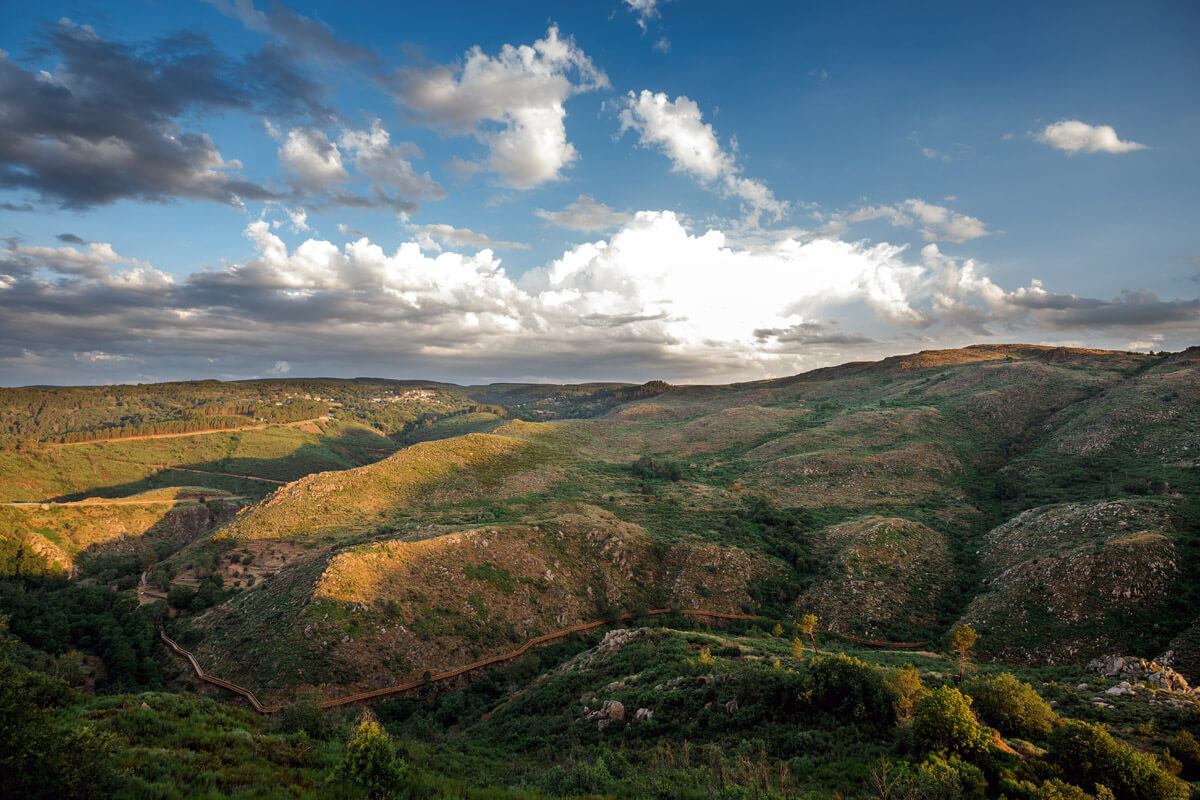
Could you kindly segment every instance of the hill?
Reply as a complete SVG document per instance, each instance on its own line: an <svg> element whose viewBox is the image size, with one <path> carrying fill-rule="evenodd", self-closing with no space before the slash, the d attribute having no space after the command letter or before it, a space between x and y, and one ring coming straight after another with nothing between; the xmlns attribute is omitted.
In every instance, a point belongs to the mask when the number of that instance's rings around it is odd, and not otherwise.
<svg viewBox="0 0 1200 800"><path fill-rule="evenodd" d="M1169 357L1015 345L929 352L751 384L654 388L595 417L538 422L488 420L490 431L421 442L377 463L346 471L315 474L282 488L176 559L211 550L227 584L239 558L278 558L279 568L241 596L195 620L193 634L205 659L266 695L309 684L314 662L328 689L385 685L464 658L487 655L555 623L575 623L604 609L574 600L582 589L622 582L594 573L607 559L574 543L607 536L612 525L631 533L648 555L626 555L644 575L664 575L664 566L697 560L718 577L685 591L679 579L617 590L605 602L626 609L654 601L694 605L719 596L723 607L754 613L817 614L824 627L864 636L916 640L937 637L961 617L979 626L989 656L1034 661L1052 652L1085 659L1108 647L1155 655L1196 616L1186 588L1190 568L1174 566L1197 535L1182 519L1196 470L1179 459L1198 413L1197 393L1185 391L1197 374L1190 352ZM1156 575L1144 597L1109 591L1109 574L1094 566L1081 584L1075 541L1053 545L1075 554L1071 573L1045 574L1048 560L1037 563L1042 589L1033 591L1031 574L1001 562L1021 520L1071 514L1040 505L1069 496L1080 502L1136 500L1156 509L1160 523L1135 545L1117 537L1085 557L1119 562L1128 575ZM1111 482L1073 495L1072 461L1045 456L1085 428L1108 437L1135 475L1168 474L1162 483ZM1016 635L1010 604L1046 603L1044 591L1062 581L1089 597L1079 621ZM1167 394L1175 386L1169 409L1146 421L1149 439L1166 443L1126 453L1120 436L1137 436L1138 405ZM1022 491L1018 468L1041 459L1047 464L1033 491ZM727 569L702 553L716 554L756 568ZM279 654L278 668L263 669L259 656ZM572 533L555 545L567 517Z"/></svg>

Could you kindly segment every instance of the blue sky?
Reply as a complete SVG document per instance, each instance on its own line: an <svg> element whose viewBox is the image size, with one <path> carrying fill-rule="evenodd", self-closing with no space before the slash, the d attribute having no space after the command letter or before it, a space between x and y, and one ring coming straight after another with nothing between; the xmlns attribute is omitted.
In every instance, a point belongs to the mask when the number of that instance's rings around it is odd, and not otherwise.
<svg viewBox="0 0 1200 800"><path fill-rule="evenodd" d="M35 14L7 3L0 11L0 384L79 383L276 375L372 375L474 381L611 379L713 382L785 375L822 365L935 347L1006 341L1160 350L1200 344L1200 94L1200 11L1194 3L749 3L634 0L576 3L371 4L211 2L44 3Z"/></svg>

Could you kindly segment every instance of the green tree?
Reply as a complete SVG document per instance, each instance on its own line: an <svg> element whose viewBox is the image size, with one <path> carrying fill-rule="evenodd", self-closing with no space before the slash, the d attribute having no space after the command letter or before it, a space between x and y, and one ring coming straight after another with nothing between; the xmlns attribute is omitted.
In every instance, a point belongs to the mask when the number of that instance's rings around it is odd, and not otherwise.
<svg viewBox="0 0 1200 800"><path fill-rule="evenodd" d="M398 788L401 777L401 769L390 736L382 729L377 721L369 711L364 711L355 732L347 744L345 754L337 770L338 776L345 780L355 783L364 788L372 798L387 798Z"/></svg>
<svg viewBox="0 0 1200 800"><path fill-rule="evenodd" d="M966 672L971 663L972 651L978 639L978 633L968 625L959 624L952 629L947 641L948 650L953 656L959 671L960 685L964 682Z"/></svg>
<svg viewBox="0 0 1200 800"><path fill-rule="evenodd" d="M969 757L979 755L987 751L990 737L986 729L978 722L971 709L971 700L954 687L943 686L930 691L916 705L913 729L918 744L927 751L948 753Z"/></svg>
<svg viewBox="0 0 1200 800"><path fill-rule="evenodd" d="M890 672L887 679L887 683L895 696L895 708L898 719L903 720L910 719L914 714L917 703L925 692L919 670L911 663Z"/></svg>
<svg viewBox="0 0 1200 800"><path fill-rule="evenodd" d="M1138 753L1119 743L1100 725L1075 720L1071 720L1052 734L1049 740L1048 759L1060 769L1065 780L1079 786L1104 786L1110 789L1116 800L1181 800L1188 795L1187 785L1167 773L1160 762L1151 755Z"/></svg>
<svg viewBox="0 0 1200 800"><path fill-rule="evenodd" d="M1021 682L1009 673L1002 673L998 675L975 678L966 688L973 701L973 707L984 722L996 728L1001 734L1029 739L1041 739L1050 733L1058 717L1045 700L1027 683Z"/></svg>

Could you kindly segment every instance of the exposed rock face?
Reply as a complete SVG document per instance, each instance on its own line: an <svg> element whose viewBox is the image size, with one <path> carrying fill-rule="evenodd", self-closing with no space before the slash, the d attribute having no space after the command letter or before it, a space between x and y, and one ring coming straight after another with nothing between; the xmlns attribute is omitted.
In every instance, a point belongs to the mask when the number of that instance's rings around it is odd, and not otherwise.
<svg viewBox="0 0 1200 800"><path fill-rule="evenodd" d="M1200 687L1192 688L1184 677L1171 668L1162 666L1158 662L1136 657L1111 655L1095 659L1088 663L1087 669L1108 677L1119 677L1124 679L1120 685L1106 691L1110 694L1122 694L1131 692L1132 688L1129 682L1145 681L1163 690L1200 696Z"/></svg>
<svg viewBox="0 0 1200 800"><path fill-rule="evenodd" d="M611 724L618 722L624 724L626 719L626 711L622 702L614 700L606 700L601 708L596 710L590 710L585 706L584 711L585 719L596 721L598 730L602 731ZM647 709L639 709L637 719L645 718L641 713Z"/></svg>

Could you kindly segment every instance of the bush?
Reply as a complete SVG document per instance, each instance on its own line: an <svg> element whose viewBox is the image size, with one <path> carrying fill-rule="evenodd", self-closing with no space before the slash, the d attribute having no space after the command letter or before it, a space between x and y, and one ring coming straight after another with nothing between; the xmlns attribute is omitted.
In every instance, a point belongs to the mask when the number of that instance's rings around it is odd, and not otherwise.
<svg viewBox="0 0 1200 800"><path fill-rule="evenodd" d="M167 601L170 606L179 609L184 609L188 607L196 595L195 591L184 585L174 585L169 591L167 595Z"/></svg>
<svg viewBox="0 0 1200 800"><path fill-rule="evenodd" d="M917 703L913 729L917 742L924 750L973 757L987 752L990 737L987 731L977 720L971 710L971 700L954 687L944 686L932 690Z"/></svg>
<svg viewBox="0 0 1200 800"><path fill-rule="evenodd" d="M1073 720L1053 733L1049 740L1048 757L1061 771L1065 780L1079 786L1103 785L1109 788L1116 800L1171 800L1187 797L1187 789L1184 783L1168 774L1158 760L1149 755L1137 753L1119 743L1100 725Z"/></svg>
<svg viewBox="0 0 1200 800"><path fill-rule="evenodd" d="M344 758L337 770L338 776L365 789L370 797L387 797L396 789L401 779L401 771L391 739L369 712L365 712L354 734L346 746Z"/></svg>
<svg viewBox="0 0 1200 800"><path fill-rule="evenodd" d="M326 739L331 730L324 712L315 700L309 698L305 698L284 706L277 712L276 722L283 731L290 733L302 732L313 739Z"/></svg>
<svg viewBox="0 0 1200 800"><path fill-rule="evenodd" d="M885 681L881 671L843 653L814 662L808 672L801 697L811 708L836 715L841 722L868 726L883 729L894 723L894 696Z"/></svg>
<svg viewBox="0 0 1200 800"><path fill-rule="evenodd" d="M1046 701L1027 683L1021 682L1008 672L993 676L979 677L968 683L967 692L972 697L974 710L984 722L996 728L1002 735L1039 740L1048 735L1054 726L1057 716Z"/></svg>
<svg viewBox="0 0 1200 800"><path fill-rule="evenodd" d="M1194 780L1200 776L1200 746L1193 734L1185 730L1176 735L1170 742L1170 753L1182 763L1182 775L1189 780Z"/></svg>

